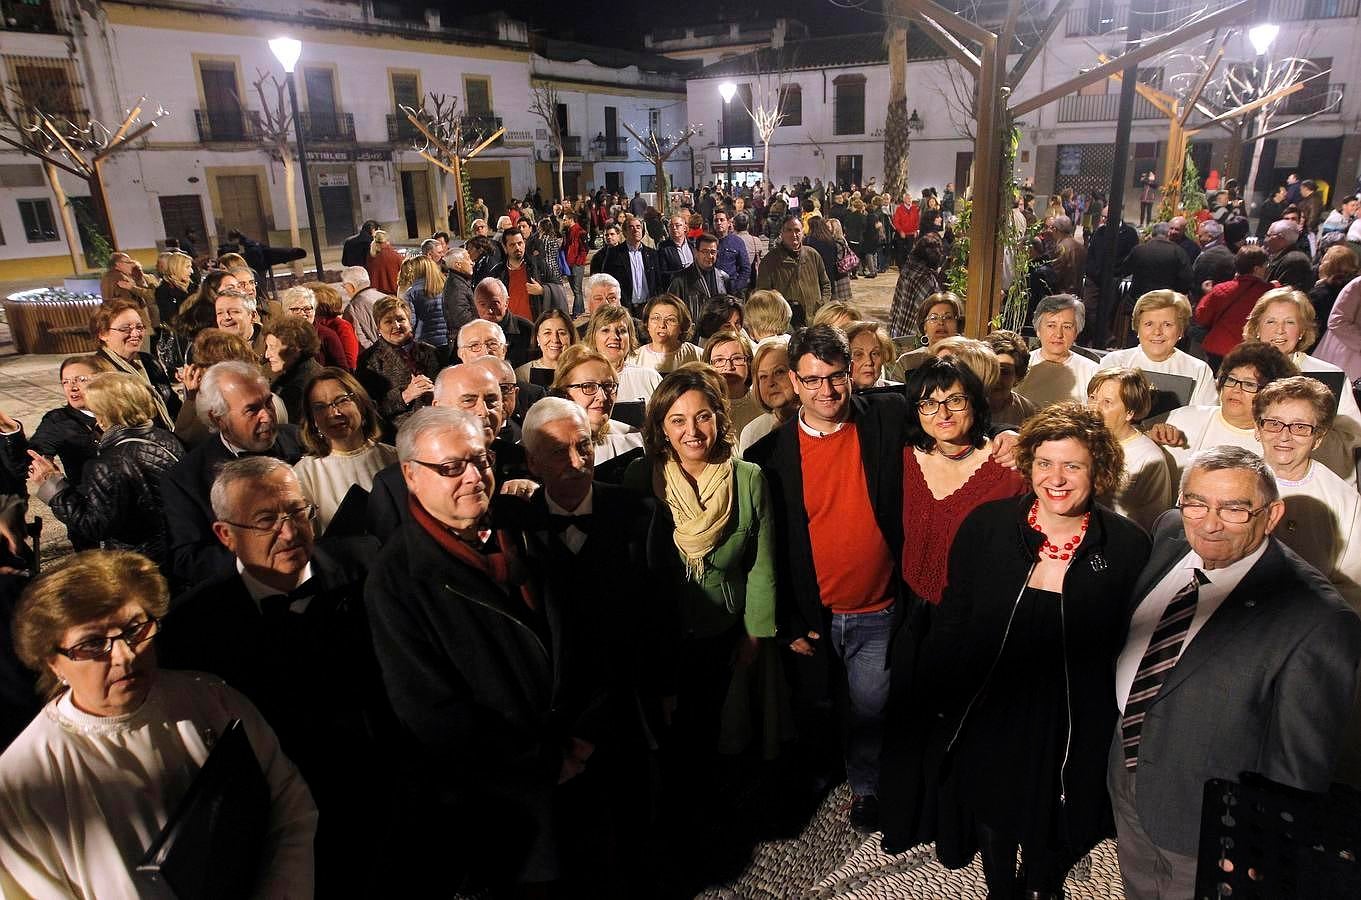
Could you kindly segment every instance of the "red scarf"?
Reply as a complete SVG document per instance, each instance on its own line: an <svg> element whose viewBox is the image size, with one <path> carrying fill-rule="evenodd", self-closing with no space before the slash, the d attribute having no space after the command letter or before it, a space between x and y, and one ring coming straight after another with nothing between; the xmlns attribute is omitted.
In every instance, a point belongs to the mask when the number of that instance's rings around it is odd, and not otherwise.
<svg viewBox="0 0 1361 900"><path fill-rule="evenodd" d="M460 561L479 571L508 594L513 594L517 588L525 605L533 611L539 608L538 598L514 541L502 531L492 531L501 552L489 554L480 553L433 516L420 504L414 494L408 494L408 505L413 518L442 548Z"/></svg>

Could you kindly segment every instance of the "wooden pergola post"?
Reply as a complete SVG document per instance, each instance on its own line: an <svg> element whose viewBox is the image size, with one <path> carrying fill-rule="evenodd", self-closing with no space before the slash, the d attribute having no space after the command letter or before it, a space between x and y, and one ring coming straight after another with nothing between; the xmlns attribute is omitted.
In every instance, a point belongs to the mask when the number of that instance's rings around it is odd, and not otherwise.
<svg viewBox="0 0 1361 900"><path fill-rule="evenodd" d="M425 138L430 146L451 159L447 164L425 149L419 150L419 155L432 165L452 176L454 183L456 226L457 235L462 236L466 234L467 224L462 179L462 169L464 165L482 152L505 133L504 125L465 154L460 154L459 150L438 138L418 117L414 110L402 107L409 121ZM461 126L457 132L456 143L461 141ZM440 211L447 216L447 208Z"/></svg>
<svg viewBox="0 0 1361 900"><path fill-rule="evenodd" d="M1023 101L1011 102L1011 95L1067 12L1071 0L1060 0L1051 11L1038 39L1008 74L1006 65L1022 4L1012 0L1005 23L997 35L930 0L897 0L899 14L912 19L933 42L975 78L977 123L974 151L973 201L966 306L966 333L974 338L986 335L991 321L1002 311L1001 271L1006 249L998 238L998 229L1010 214L1010 199L1000 195L1008 173L1002 172L1002 140L1011 140L1006 128L1009 121L1172 48L1193 37L1251 15L1257 8L1257 0L1245 0L1197 17L1172 32L1153 39L1093 69L1061 83Z"/></svg>

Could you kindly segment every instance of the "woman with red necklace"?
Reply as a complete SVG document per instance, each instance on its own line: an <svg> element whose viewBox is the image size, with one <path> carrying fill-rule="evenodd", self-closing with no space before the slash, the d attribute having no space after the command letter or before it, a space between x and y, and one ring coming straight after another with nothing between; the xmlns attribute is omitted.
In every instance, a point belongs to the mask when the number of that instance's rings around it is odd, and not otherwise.
<svg viewBox="0 0 1361 900"><path fill-rule="evenodd" d="M1149 554L1150 540L1137 525L1096 504L1095 497L1114 489L1122 473L1122 450L1098 415L1075 403L1063 401L1029 419L1020 433L1016 458L1029 489L1025 495L981 504L961 523L952 545L945 588L920 652L914 694L927 698L924 722L932 723L923 768L925 784L939 784L935 818L928 823L944 865L964 868L980 850L990 897L1058 898L1070 866L1111 831L1104 771L1115 725L1114 661L1122 646L1129 599ZM1021 848L1025 864L1018 875L1017 848Z"/></svg>

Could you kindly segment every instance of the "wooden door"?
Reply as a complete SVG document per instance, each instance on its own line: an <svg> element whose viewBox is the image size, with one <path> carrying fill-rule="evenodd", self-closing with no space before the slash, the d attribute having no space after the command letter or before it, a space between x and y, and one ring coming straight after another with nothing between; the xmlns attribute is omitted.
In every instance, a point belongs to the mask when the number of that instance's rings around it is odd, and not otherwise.
<svg viewBox="0 0 1361 900"><path fill-rule="evenodd" d="M257 241L263 240L265 232L265 216L259 190L259 180L253 175L218 175L217 179L218 199L218 241L225 241L227 233L234 229Z"/></svg>
<svg viewBox="0 0 1361 900"><path fill-rule="evenodd" d="M196 252L206 252L209 248L203 243L206 232L201 196L195 194L188 195L160 195L159 202L166 240L173 239L179 241L181 248L189 246Z"/></svg>
<svg viewBox="0 0 1361 900"><path fill-rule="evenodd" d="M240 101L237 92L237 83L234 64L227 62L218 62L204 61L199 64L204 93L205 113L209 123L212 137L217 140L241 140L244 136L244 124Z"/></svg>

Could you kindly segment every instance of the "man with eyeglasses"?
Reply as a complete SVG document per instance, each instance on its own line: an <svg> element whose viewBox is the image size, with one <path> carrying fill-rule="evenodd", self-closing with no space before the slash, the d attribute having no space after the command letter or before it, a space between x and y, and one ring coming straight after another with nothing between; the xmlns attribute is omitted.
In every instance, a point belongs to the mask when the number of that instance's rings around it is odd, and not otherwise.
<svg viewBox="0 0 1361 900"><path fill-rule="evenodd" d="M293 465L303 456L297 426L278 423L272 393L259 367L240 361L226 361L213 365L203 374L195 402L199 417L214 435L187 453L163 478L161 487L169 546L171 581L180 586L194 585L231 572L231 555L218 540L213 528L214 516L210 496L217 470L224 462L243 457L275 457Z"/></svg>
<svg viewBox="0 0 1361 900"><path fill-rule="evenodd" d="M500 340L505 347L504 355L515 368L530 360L530 339L533 332L533 325L529 320L511 312L505 285L496 277L487 277L478 282L473 292L473 302L479 319L499 326L501 333ZM463 335L463 329L458 334Z"/></svg>
<svg viewBox="0 0 1361 900"><path fill-rule="evenodd" d="M728 275L717 267L719 239L714 234L706 233L696 237L693 263L673 278L666 290L685 301L692 320L698 322L702 316L703 307L709 299L729 293Z"/></svg>
<svg viewBox="0 0 1361 900"><path fill-rule="evenodd" d="M1116 670L1116 702L1123 713L1112 742L1108 771L1125 895L1133 900L1194 895L1205 782L1210 779L1236 780L1249 771L1300 790L1322 792L1330 786L1355 699L1361 651L1361 621L1320 573L1270 536L1284 514L1275 476L1259 456L1243 448L1220 446L1195 455L1181 478L1179 508L1164 514L1155 525L1152 556L1135 591L1136 603Z"/></svg>
<svg viewBox="0 0 1361 900"><path fill-rule="evenodd" d="M595 728L584 714L599 695L593 685L572 680L579 672L571 630L563 625L568 612L527 562L521 533L492 527L488 511L496 485L482 421L464 410L434 407L417 411L402 424L396 443L409 495L409 518L386 544L373 567L365 591L376 652L393 710L422 753L411 762L413 780L425 787L408 832L418 846L409 855L444 859L448 883L459 884L465 868L494 892L555 881L575 858L569 846L577 838L567 804L591 789Z"/></svg>
<svg viewBox="0 0 1361 900"><path fill-rule="evenodd" d="M853 395L850 379L851 355L844 333L830 325L799 328L789 345L791 383L801 402L800 413L748 449L745 458L760 465L769 484L776 527L777 569L781 576L780 630L794 655L797 704L806 720L800 729L824 756L827 744L843 730L840 723L823 720L826 698L846 711L844 761L852 793L851 825L867 833L877 828L880 755L889 685L888 647L899 609L902 536L902 450L905 441L906 401L901 394Z"/></svg>
<svg viewBox="0 0 1361 900"><path fill-rule="evenodd" d="M496 355L487 355L473 361L473 365L487 369L497 381L501 392L502 402L503 426L497 437L513 444L521 444L521 428L528 410L548 393L542 386L516 380L514 371L504 359Z"/></svg>
<svg viewBox="0 0 1361 900"><path fill-rule="evenodd" d="M1288 286L1307 293L1311 290L1315 282L1310 256L1296 247L1303 232L1299 223L1284 219L1273 223L1268 227L1263 244L1269 256L1267 278L1282 286Z"/></svg>
<svg viewBox="0 0 1361 900"><path fill-rule="evenodd" d="M385 736L378 730L391 716L368 631L362 592L368 564L379 548L371 537L316 544L316 507L307 499L289 463L270 457L247 457L226 462L212 484L213 533L233 563L229 573L197 585L177 600L156 645L160 665L216 674L246 695L274 726L285 754L298 766L329 825L319 831L316 849L318 887L325 893L356 887L353 855L371 850L373 816L382 814L389 791L353 773L373 763ZM335 689L335 660L344 660L345 689Z"/></svg>

